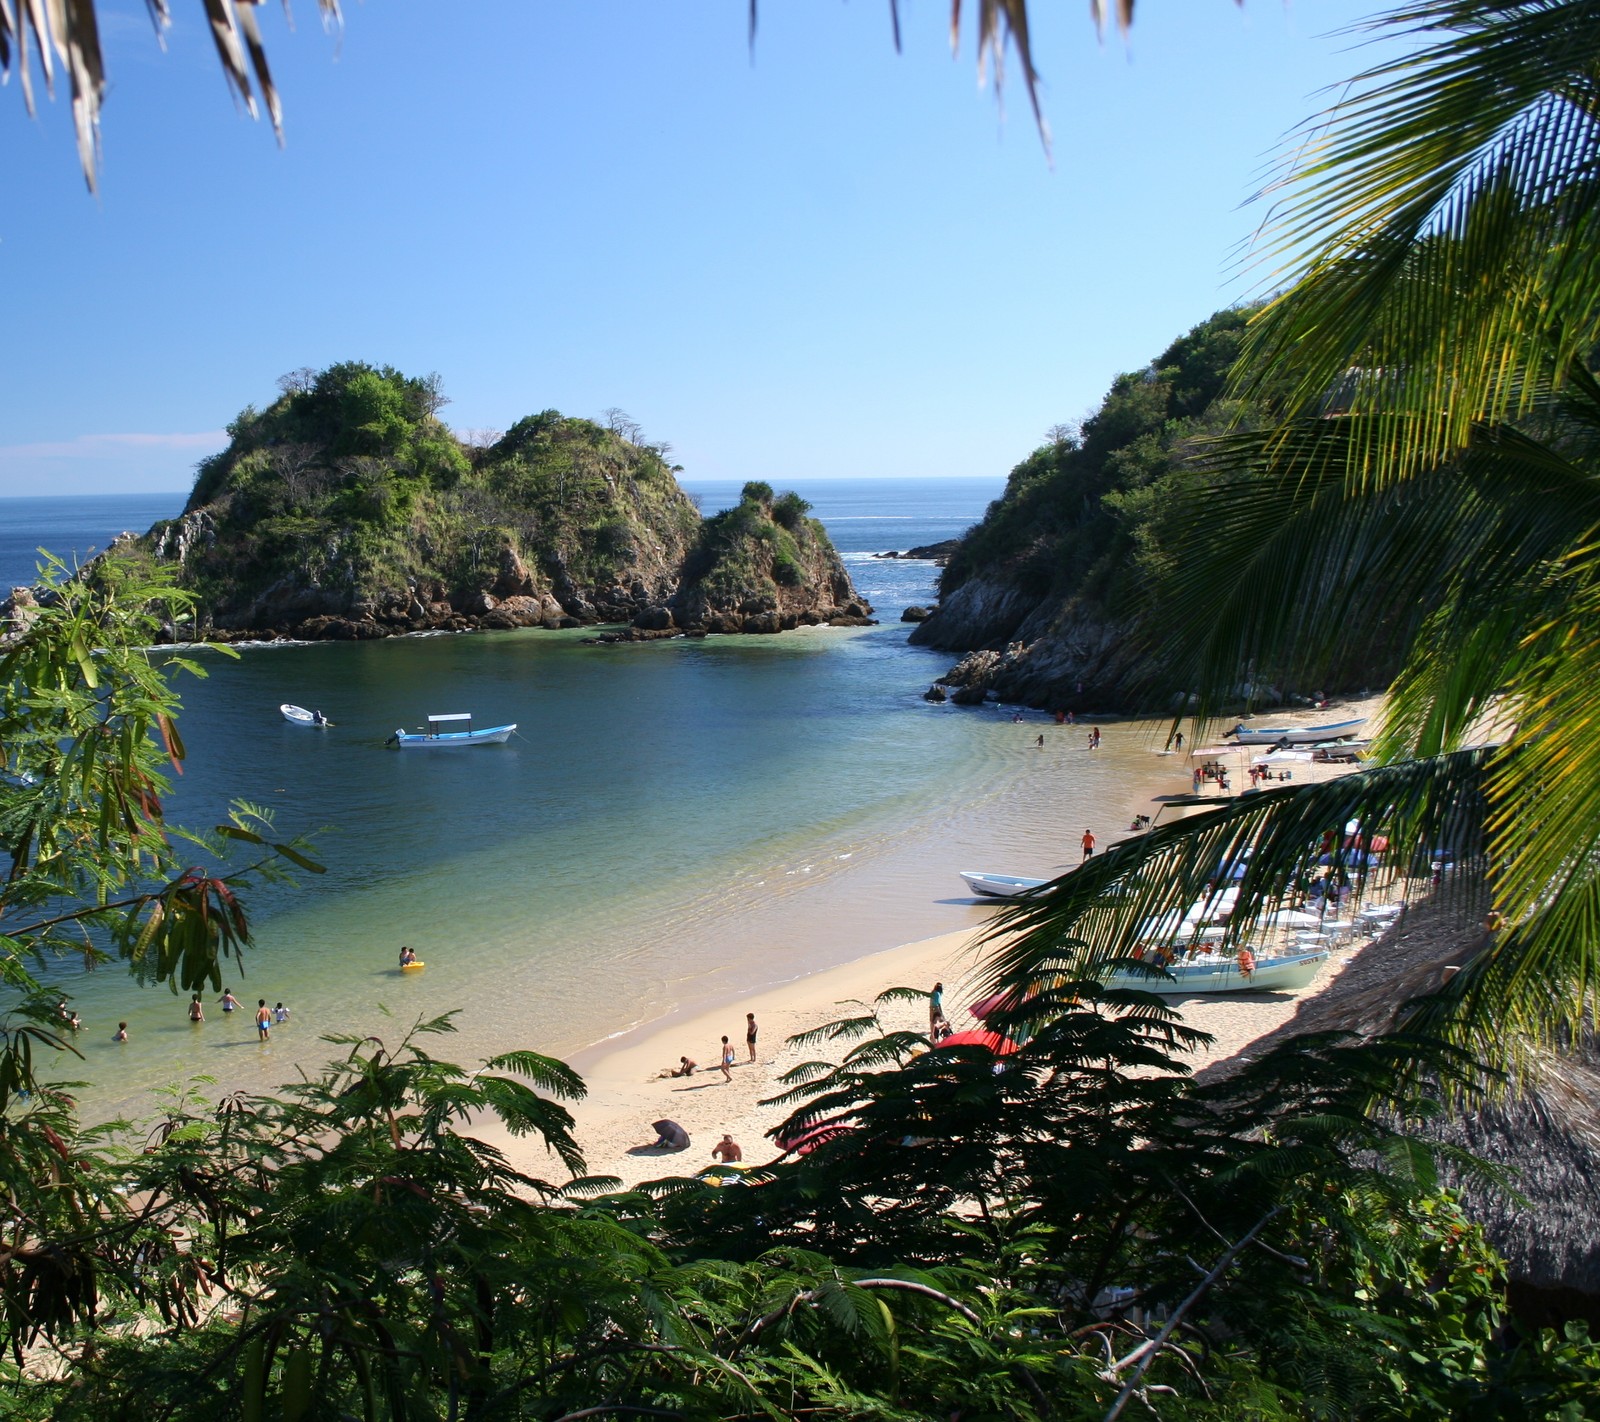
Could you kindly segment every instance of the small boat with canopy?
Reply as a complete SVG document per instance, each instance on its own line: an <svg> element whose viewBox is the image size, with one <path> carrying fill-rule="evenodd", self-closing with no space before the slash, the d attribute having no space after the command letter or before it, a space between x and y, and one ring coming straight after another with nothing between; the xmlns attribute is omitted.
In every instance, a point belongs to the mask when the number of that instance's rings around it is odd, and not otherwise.
<svg viewBox="0 0 1600 1422"><path fill-rule="evenodd" d="M471 712L429 715L425 730L411 733L398 728L388 742L401 748L441 748L504 743L517 728L515 723L483 729L473 729Z"/></svg>

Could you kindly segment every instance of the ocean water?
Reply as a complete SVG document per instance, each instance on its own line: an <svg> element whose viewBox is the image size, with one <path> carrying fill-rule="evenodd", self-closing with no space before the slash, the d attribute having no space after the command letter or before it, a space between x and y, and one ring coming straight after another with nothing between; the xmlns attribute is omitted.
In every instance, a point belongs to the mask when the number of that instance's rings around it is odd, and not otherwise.
<svg viewBox="0 0 1600 1422"><path fill-rule="evenodd" d="M585 647L582 632L511 632L195 653L210 675L182 680L187 766L168 803L178 823L215 824L233 796L268 809L282 834L310 833L328 873L246 894L257 938L244 974L225 977L240 1000L288 1003L293 1022L258 1045L248 1011L190 1026L179 996L134 986L119 970L51 969L84 1018L83 1059L61 1063L61 1077L89 1081L83 1104L92 1117L147 1110L150 1089L201 1072L233 1088L268 1089L329 1056L322 1033L358 1031L392 1039L421 1017L456 1011L457 1037L434 1048L465 1062L517 1045L566 1056L676 1008L731 997L893 945L985 922L957 875L961 868L1042 874L1063 868L1085 826L1104 836L1122 828L1150 762L1148 738L1133 724L1109 731L1103 751L1088 753L1081 730L1007 708L934 706L920 695L952 659L908 645L898 609L933 599L933 565L871 556L955 535L979 517L1000 480L877 481L800 484L884 621L878 627ZM6 549L113 533L127 523L128 502L94 513L90 500L0 500ZM452 710L519 727L508 745L437 752L387 749L390 731ZM289 725L276 712L282 701L321 708L336 724L323 732ZM737 485L689 485L708 513L737 498ZM394 969L400 944L412 944L428 968L406 976ZM60 524L10 522L23 513L71 504ZM111 1042L117 1020L129 1022L130 1042Z"/></svg>

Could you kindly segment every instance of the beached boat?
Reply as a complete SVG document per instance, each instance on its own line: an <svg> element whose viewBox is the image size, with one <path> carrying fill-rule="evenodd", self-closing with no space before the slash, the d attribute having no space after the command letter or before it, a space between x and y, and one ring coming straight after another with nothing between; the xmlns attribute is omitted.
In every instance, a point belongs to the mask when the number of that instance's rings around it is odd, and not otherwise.
<svg viewBox="0 0 1600 1422"><path fill-rule="evenodd" d="M1105 979L1107 987L1140 990L1162 995L1183 995L1227 992L1292 990L1308 986L1329 956L1325 950L1270 957L1259 957L1251 974L1242 973L1236 957L1230 955L1204 954L1177 962L1166 969L1170 977L1129 973L1112 973Z"/></svg>
<svg viewBox="0 0 1600 1422"><path fill-rule="evenodd" d="M973 871L960 871L962 877L972 891L979 896L1001 898L1010 898L1019 896L1041 887L1050 881L1044 879L992 874Z"/></svg>
<svg viewBox="0 0 1600 1422"><path fill-rule="evenodd" d="M319 714L296 705L286 703L280 705L280 712L286 721L299 726L318 728L323 728L333 724Z"/></svg>
<svg viewBox="0 0 1600 1422"><path fill-rule="evenodd" d="M517 728L515 723L478 730L472 729L470 713L453 713L428 716L426 731L409 733L397 728L389 743L402 748L432 748L504 743Z"/></svg>
<svg viewBox="0 0 1600 1422"><path fill-rule="evenodd" d="M1224 735L1233 737L1239 745L1315 744L1355 737L1365 723L1361 718L1346 721L1306 727L1253 727L1240 723Z"/></svg>

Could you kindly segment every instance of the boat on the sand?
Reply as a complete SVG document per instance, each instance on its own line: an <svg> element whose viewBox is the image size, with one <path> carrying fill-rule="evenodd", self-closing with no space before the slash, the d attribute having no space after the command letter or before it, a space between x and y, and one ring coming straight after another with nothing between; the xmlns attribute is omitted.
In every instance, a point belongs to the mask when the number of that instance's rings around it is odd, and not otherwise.
<svg viewBox="0 0 1600 1422"><path fill-rule="evenodd" d="M426 730L412 733L397 729L388 742L401 748L441 748L504 743L517 728L516 723L477 730L472 728L471 713L451 713L428 716Z"/></svg>
<svg viewBox="0 0 1600 1422"><path fill-rule="evenodd" d="M292 724L306 727L325 728L333 724L319 713L296 705L285 703L280 705L280 712L286 721Z"/></svg>
<svg viewBox="0 0 1600 1422"><path fill-rule="evenodd" d="M1223 735L1233 737L1238 745L1316 744L1320 742L1330 742L1355 737L1364 725L1364 720L1360 718L1315 726L1293 727L1251 727L1241 722Z"/></svg>
<svg viewBox="0 0 1600 1422"><path fill-rule="evenodd" d="M1017 897L1044 886L1050 881L1046 879L1003 875L972 871L960 871L962 877L974 894L984 897L1005 898Z"/></svg>
<svg viewBox="0 0 1600 1422"><path fill-rule="evenodd" d="M1207 953L1183 959L1165 967L1166 975L1113 972L1105 978L1107 988L1139 990L1161 995L1182 995L1248 991L1274 991L1300 989L1309 985L1329 955L1324 949L1310 952L1257 957L1250 973L1242 971L1237 956Z"/></svg>

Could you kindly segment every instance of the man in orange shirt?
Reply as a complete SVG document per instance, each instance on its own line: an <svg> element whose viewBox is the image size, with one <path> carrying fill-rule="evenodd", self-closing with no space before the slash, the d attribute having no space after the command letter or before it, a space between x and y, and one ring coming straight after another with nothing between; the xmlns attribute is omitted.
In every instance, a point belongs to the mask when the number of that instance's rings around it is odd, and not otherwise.
<svg viewBox="0 0 1600 1422"><path fill-rule="evenodd" d="M1082 838L1082 852L1084 861L1094 853L1096 842L1095 837L1091 830L1086 829Z"/></svg>

